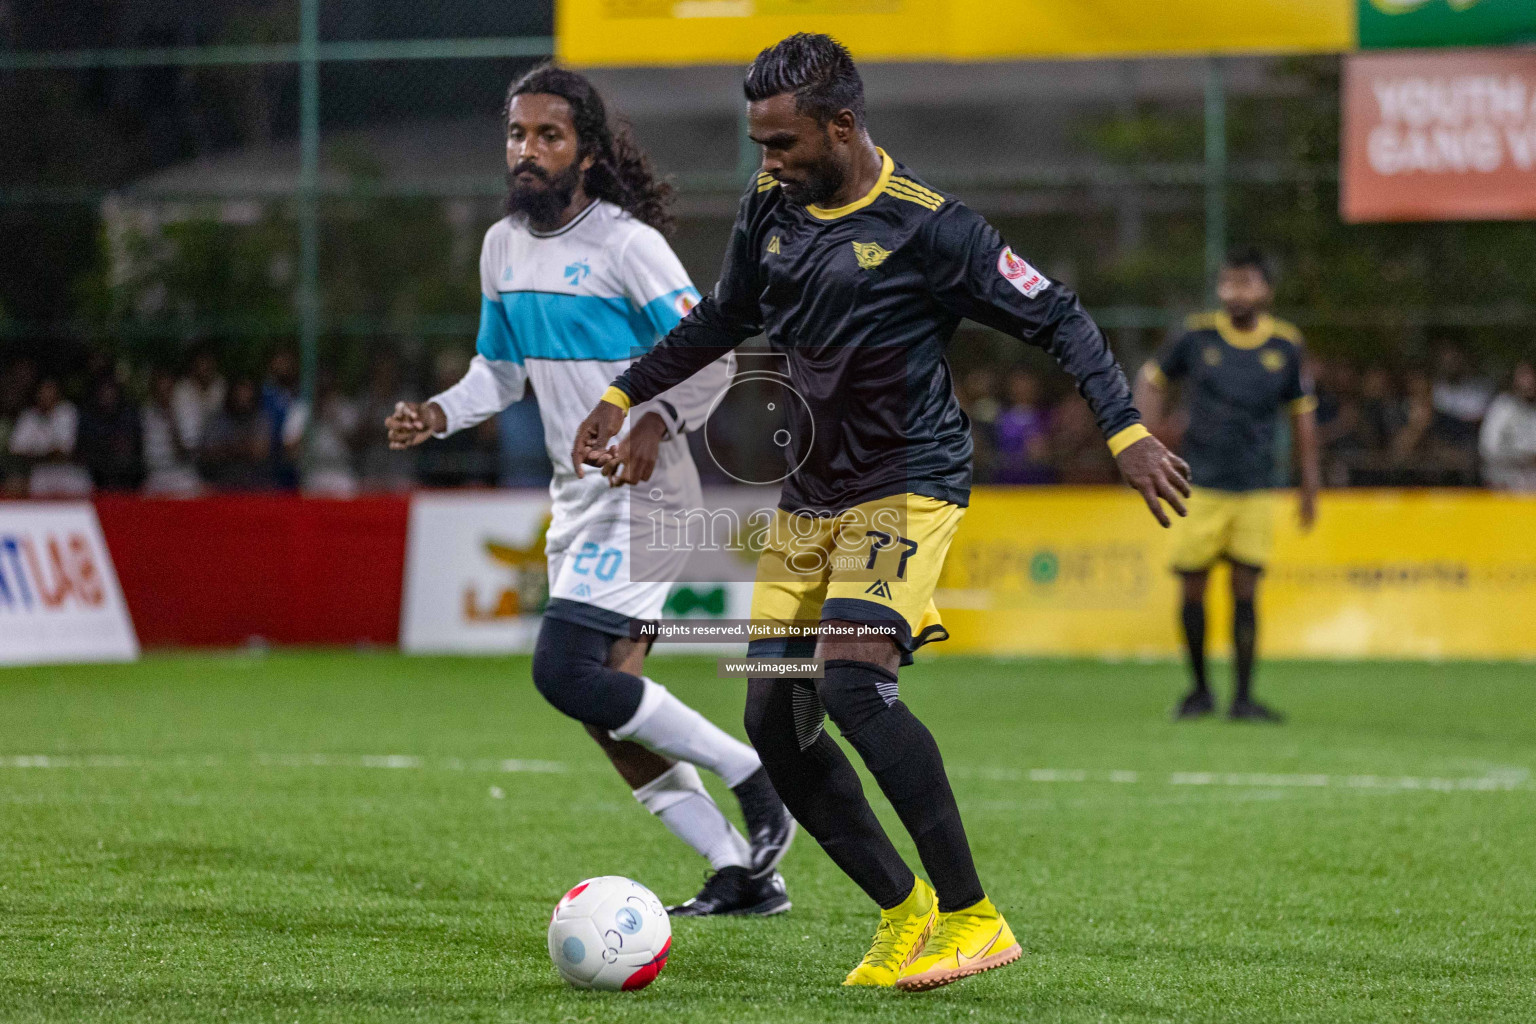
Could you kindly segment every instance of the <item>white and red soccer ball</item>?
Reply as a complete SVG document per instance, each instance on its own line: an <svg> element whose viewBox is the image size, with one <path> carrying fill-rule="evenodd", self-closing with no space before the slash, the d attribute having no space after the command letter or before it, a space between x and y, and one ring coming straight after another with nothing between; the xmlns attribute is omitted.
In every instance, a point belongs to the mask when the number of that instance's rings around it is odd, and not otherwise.
<svg viewBox="0 0 1536 1024"><path fill-rule="evenodd" d="M642 884L621 876L603 876L582 881L563 896L553 911L548 931L548 953L555 968L568 983L579 988L613 991L635 991L651 983L665 966L671 943L670 921L662 902Z"/></svg>

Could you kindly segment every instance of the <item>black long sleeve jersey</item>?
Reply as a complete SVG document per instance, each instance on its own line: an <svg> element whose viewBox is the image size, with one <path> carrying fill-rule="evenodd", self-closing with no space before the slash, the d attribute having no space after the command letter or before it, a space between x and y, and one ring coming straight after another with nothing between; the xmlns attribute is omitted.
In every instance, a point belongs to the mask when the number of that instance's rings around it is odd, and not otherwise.
<svg viewBox="0 0 1536 1024"><path fill-rule="evenodd" d="M789 383L805 402L789 402L790 465L799 467L784 480L779 507L791 512L835 514L866 501L907 491L966 506L970 491L972 442L967 419L955 395L944 349L964 316L1047 349L1076 381L1107 439L1140 423L1127 381L1102 334L1069 288L1049 280L1015 254L984 219L961 203L930 188L882 151L883 171L871 192L847 206L831 210L789 203L771 176L757 175L741 202L718 284L664 339L613 382L636 404L681 382L749 338L765 332L771 348L787 357Z"/></svg>

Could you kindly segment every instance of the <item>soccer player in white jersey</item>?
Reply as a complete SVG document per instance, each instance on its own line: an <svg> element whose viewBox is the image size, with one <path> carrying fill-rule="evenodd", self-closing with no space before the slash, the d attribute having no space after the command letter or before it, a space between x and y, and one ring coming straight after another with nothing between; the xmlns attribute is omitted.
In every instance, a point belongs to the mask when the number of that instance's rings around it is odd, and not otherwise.
<svg viewBox="0 0 1536 1024"><path fill-rule="evenodd" d="M677 509L701 506L700 483L683 433L700 427L733 370L728 359L635 410L620 446L626 456L624 473L611 481L593 473L578 479L569 459L576 427L615 376L671 329L699 297L664 236L670 187L654 179L643 155L622 127L609 124L601 97L582 75L545 65L512 84L507 105L508 216L488 229L481 255L482 314L475 358L462 381L424 403L401 403L386 422L392 447L405 448L473 426L535 390L551 462L553 511L546 546L551 594L533 656L534 683L555 708L585 724L641 803L715 869L698 895L669 911L682 916L779 913L791 906L777 868L796 829L752 747L730 736L642 673L647 643L631 639L631 622L660 618L671 578L642 572L651 582L631 579L629 488L616 485L646 481ZM751 842L731 825L703 787L695 765L717 773L739 800Z"/></svg>

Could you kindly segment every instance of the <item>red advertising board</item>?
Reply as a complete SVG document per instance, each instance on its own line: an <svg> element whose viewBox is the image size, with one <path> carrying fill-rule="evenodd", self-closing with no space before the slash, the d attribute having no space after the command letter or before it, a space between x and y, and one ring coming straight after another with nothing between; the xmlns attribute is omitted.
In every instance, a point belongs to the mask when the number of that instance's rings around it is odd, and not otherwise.
<svg viewBox="0 0 1536 1024"><path fill-rule="evenodd" d="M398 634L409 496L383 496L337 501L282 495L232 495L180 500L108 494L94 501L140 641L146 646L228 646L256 638L283 644L395 644Z"/></svg>
<svg viewBox="0 0 1536 1024"><path fill-rule="evenodd" d="M1502 50L1456 50L1355 55L1345 59L1341 152L1340 216L1347 222L1526 219L1536 217L1536 51Z"/></svg>

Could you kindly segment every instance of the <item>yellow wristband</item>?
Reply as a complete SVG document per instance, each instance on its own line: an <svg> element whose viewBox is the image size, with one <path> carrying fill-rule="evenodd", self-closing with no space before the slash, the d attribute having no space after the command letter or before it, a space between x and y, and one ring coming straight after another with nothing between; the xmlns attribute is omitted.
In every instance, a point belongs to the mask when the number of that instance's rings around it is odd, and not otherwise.
<svg viewBox="0 0 1536 1024"><path fill-rule="evenodd" d="M1118 457L1124 450L1133 444L1151 435L1144 425L1138 423L1123 429L1108 439L1108 446L1112 456Z"/></svg>
<svg viewBox="0 0 1536 1024"><path fill-rule="evenodd" d="M630 410L632 404L629 396L618 387L610 385L600 399L616 406L626 413Z"/></svg>

